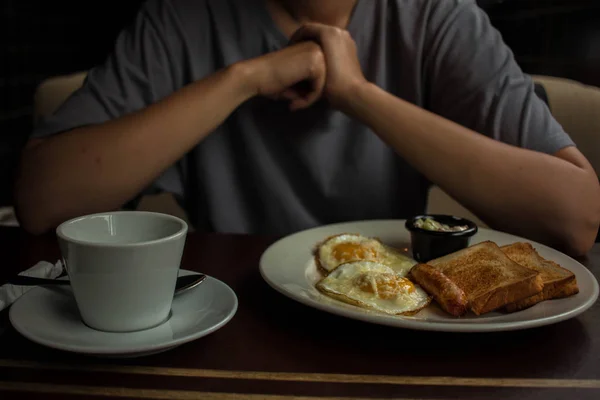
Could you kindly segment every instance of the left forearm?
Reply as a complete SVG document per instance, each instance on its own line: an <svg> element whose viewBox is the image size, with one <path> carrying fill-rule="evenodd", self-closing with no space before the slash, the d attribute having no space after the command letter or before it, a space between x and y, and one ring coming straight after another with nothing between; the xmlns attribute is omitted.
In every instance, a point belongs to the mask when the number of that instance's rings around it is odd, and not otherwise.
<svg viewBox="0 0 600 400"><path fill-rule="evenodd" d="M349 32L332 26L310 23L302 26L292 37L291 43L308 40L317 42L321 46L326 62L326 78L323 92L331 105L368 125L407 161L427 177L493 226L564 248L574 254L587 252L593 244L600 219L600 185L593 169L581 153L573 149L565 149L553 156L517 148L495 141L408 103L366 82L357 54L357 47ZM481 59L489 59L497 49L491 46ZM448 65L464 65L461 60L447 55L452 61ZM479 19L472 20L474 13L466 17L474 26L481 25Z"/></svg>
<svg viewBox="0 0 600 400"><path fill-rule="evenodd" d="M597 214L583 213L582 209L597 209L598 182L591 179L588 171L560 158L508 145L491 139L404 101L370 84L364 84L358 89L349 104L349 113L370 127L409 163L449 194L493 226L548 243L569 247L585 247L570 239L568 232L584 229L591 231L597 228Z"/></svg>

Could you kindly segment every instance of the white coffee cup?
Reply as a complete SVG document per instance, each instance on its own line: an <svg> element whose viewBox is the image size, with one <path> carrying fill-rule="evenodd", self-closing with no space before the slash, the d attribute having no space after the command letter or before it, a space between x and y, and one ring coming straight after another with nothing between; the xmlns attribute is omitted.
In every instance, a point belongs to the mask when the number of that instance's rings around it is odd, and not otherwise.
<svg viewBox="0 0 600 400"><path fill-rule="evenodd" d="M175 287L188 229L187 224L179 218L165 214L137 211L119 211L82 216L63 223L56 230L63 258L78 308L84 323L97 330L117 332L137 331L158 326L169 318Z"/></svg>

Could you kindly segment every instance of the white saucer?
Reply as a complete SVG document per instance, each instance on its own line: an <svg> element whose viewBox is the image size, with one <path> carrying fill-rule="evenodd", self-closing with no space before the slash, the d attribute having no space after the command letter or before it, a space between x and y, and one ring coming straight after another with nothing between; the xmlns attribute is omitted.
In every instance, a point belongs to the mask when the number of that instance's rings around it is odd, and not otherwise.
<svg viewBox="0 0 600 400"><path fill-rule="evenodd" d="M212 277L208 277L203 283L195 288L176 296L173 301L171 315L168 321L157 327L142 331L127 333L114 333L95 330L84 324L81 319L70 287L40 287L30 290L12 305L9 315L12 324L16 330L31 341L56 349L73 352L106 357L135 357L162 352L207 335L219 329L232 319L237 310L238 302L234 291L224 283ZM189 275L195 272L180 269L180 275Z"/></svg>

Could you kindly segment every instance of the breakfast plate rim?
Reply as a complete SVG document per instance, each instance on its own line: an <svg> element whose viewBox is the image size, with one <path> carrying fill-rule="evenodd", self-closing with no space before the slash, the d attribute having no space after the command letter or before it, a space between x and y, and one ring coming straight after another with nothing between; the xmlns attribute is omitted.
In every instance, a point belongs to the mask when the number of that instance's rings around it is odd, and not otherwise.
<svg viewBox="0 0 600 400"><path fill-rule="evenodd" d="M397 227L398 236L411 237L404 225L405 219L382 219L380 220L366 220L336 223L308 229L283 237L272 244L261 254L259 265L259 271L264 281L275 290L285 296L309 307L336 315L369 323L416 330L451 332L495 332L528 329L557 323L577 316L589 309L597 301L600 290L597 280L588 269L572 257L537 242L517 236L487 228L479 228L479 232L474 236L472 244L482 241L476 239L485 236L498 236L515 242L524 241L531 243L537 250L552 254L568 262L567 268L578 275L578 282L587 289L578 294L580 301L572 308L563 312L542 317L512 321L489 321L474 319L472 324L449 316L447 321L433 321L415 318L389 315L361 309L327 297L306 282L302 282L296 277L284 284L277 275L292 268L306 268L306 264L310 261L312 248L294 247L294 242L300 243L310 238L313 246L326 237L339 233L360 233L364 230L377 231L377 225L389 229L391 224ZM285 248L287 261L292 260L291 264L273 257ZM580 282L582 277L589 280L589 284ZM548 303L567 299L559 299L543 302ZM307 296L306 290L311 291L312 296ZM299 260L306 259L301 267Z"/></svg>
<svg viewBox="0 0 600 400"><path fill-rule="evenodd" d="M166 340L160 340L155 343L136 346L133 342L131 347L119 349L98 342L91 345L75 345L39 335L40 329L30 330L21 323L21 307L36 296L41 294L43 287L35 287L28 291L13 303L9 311L9 319L14 329L24 337L33 342L54 349L75 353L104 357L138 357L163 352L211 334L226 325L236 314L238 307L238 298L234 291L225 283L207 274L205 281L197 287L174 297L173 304L177 302L190 304L194 301L193 292L204 289L209 285L213 285L219 292L221 296L227 296L231 305L221 319L217 322L208 326L196 325L191 333L176 339ZM85 328L101 335L128 335L132 333L117 333L97 331L92 328ZM179 274L184 276L198 273L198 272L179 268ZM132 332L135 333L143 333L151 330ZM177 313L172 311L171 319ZM81 326L86 326L81 320Z"/></svg>

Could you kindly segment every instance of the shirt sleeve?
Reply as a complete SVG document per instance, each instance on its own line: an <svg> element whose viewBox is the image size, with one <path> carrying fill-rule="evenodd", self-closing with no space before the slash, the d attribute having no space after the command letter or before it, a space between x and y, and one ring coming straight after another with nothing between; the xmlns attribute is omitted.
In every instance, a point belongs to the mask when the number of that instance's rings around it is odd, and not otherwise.
<svg viewBox="0 0 600 400"><path fill-rule="evenodd" d="M423 66L425 73L425 105L433 112L491 138L516 146L549 154L553 154L565 147L574 146L573 141L551 114L549 108L535 93L534 84L530 76L526 75L516 63L513 53L503 41L501 35L492 25L486 13L478 7L474 0L436 0L432 8L425 47Z"/></svg>
<svg viewBox="0 0 600 400"><path fill-rule="evenodd" d="M33 130L31 138L39 138L46 137L77 128L102 123L142 109L156 102L172 93L182 86L182 69L185 62L184 42L178 32L177 16L168 1L150 0L141 8L132 24L121 32L116 41L112 52L103 63L89 70L83 85L64 102L55 113L41 120ZM179 166L175 165L170 168L140 195L168 191L179 197L183 196L183 185L181 181Z"/></svg>
<svg viewBox="0 0 600 400"><path fill-rule="evenodd" d="M150 1L142 7L132 24L120 33L116 41L112 52L103 63L89 70L82 87L66 100L55 113L41 120L32 133L32 137L44 137L83 126L97 124L137 111L159 100L174 91L176 87L174 79L176 72L171 62L177 49L164 43L168 36L165 25L156 15L160 6L157 1Z"/></svg>

